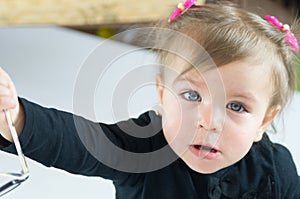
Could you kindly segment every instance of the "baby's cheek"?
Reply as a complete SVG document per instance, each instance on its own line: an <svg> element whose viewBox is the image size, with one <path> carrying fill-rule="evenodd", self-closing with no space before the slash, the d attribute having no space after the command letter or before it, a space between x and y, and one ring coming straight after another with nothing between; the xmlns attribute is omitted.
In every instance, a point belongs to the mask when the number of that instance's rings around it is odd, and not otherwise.
<svg viewBox="0 0 300 199"><path fill-rule="evenodd" d="M174 140L179 133L179 132L181 125L181 117L176 116L176 114L173 110L172 113L166 113L163 118L163 130L166 138L168 142L170 142Z"/></svg>
<svg viewBox="0 0 300 199"><path fill-rule="evenodd" d="M168 143L173 149L176 153L181 152L186 149L186 145L187 146L189 141L186 139L190 139L188 135L186 120L184 115L184 111L179 98L172 93L168 91L164 93L164 98L162 108L163 108L162 112L162 117L163 129L165 137Z"/></svg>
<svg viewBox="0 0 300 199"><path fill-rule="evenodd" d="M163 129L165 137L168 143L175 153L179 156L180 156L187 150L189 145L192 143L194 136L195 130L190 123L186 122L184 117L180 114L181 115L170 114L168 119L166 116L166 121L163 120L164 124Z"/></svg>
<svg viewBox="0 0 300 199"><path fill-rule="evenodd" d="M232 164L238 161L244 157L249 151L253 143L253 137L250 133L244 132L236 132L235 134L233 130L230 132L227 131L227 135L224 135L222 141L222 147L224 150L224 155L229 159L231 164Z"/></svg>
<svg viewBox="0 0 300 199"><path fill-rule="evenodd" d="M164 95L162 107L162 116L163 128L166 135L170 138L176 136L177 133L181 125L182 121L182 113L181 106L177 97L172 93L168 91L166 91Z"/></svg>

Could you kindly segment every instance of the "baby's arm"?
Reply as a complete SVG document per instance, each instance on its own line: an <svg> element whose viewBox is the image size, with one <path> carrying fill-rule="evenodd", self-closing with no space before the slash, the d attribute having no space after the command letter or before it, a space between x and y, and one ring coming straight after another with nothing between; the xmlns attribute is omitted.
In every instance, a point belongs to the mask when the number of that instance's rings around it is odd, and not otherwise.
<svg viewBox="0 0 300 199"><path fill-rule="evenodd" d="M121 178L114 170L100 163L97 159L93 157L82 143L74 125L74 116L72 114L52 109L45 108L18 97L14 84L8 74L0 67L0 132L2 137L0 137L0 150L12 153L16 153L12 138L4 112L5 109L9 110L14 121L15 127L18 134L23 151L25 155L45 165L63 169L72 173L87 175L95 175L105 177L105 178L116 179ZM93 124L89 121L82 119L85 124ZM92 132L84 132L88 134ZM94 125L100 125L94 123Z"/></svg>
<svg viewBox="0 0 300 199"><path fill-rule="evenodd" d="M153 134L155 124L158 123L161 128L160 120L155 117L158 120L152 124L152 118L146 114L142 117L132 121L131 120L109 125L101 123L95 123L78 116L65 112L54 109L45 108L21 98L18 99L14 87L9 88L15 93L8 98L18 104L9 106L9 103L4 103L2 109L7 108L17 113L12 117L17 118L17 123L22 125L18 126L19 138L23 151L26 156L43 164L46 166L59 168L72 173L90 176L99 176L119 182L128 178L128 173L118 171L114 165L118 165L124 156L119 159L113 151L105 146L112 145L116 149L122 149L130 154L135 153L147 153L153 151L162 147L161 142L163 134L159 133L149 139L141 138L136 138L122 131L132 130L137 133L137 131L146 135ZM12 153L16 153L14 145L9 142L2 146L1 150ZM1 75L12 84L11 80L5 72L1 69ZM11 141L8 130L4 129L3 137ZM3 114L1 122L6 125L6 121ZM103 163L103 159L113 162L111 164ZM146 131L144 127L151 123L150 128ZM144 160L141 164L146 164ZM22 122L19 122L21 117Z"/></svg>
<svg viewBox="0 0 300 199"><path fill-rule="evenodd" d="M59 168L74 174L79 174L87 176L98 176L116 181L119 181L127 178L126 174L102 164L99 158L95 158L95 154L92 154L87 145L82 142L83 136L97 135L105 133L100 129L105 128L105 124L94 123L83 118L72 114L54 109L44 108L39 105L22 98L18 98L23 108L25 116L24 124L22 132L19 137L20 142L25 156L30 158L48 167L52 167ZM2 150L11 153L17 153L13 143L1 149ZM94 139L94 147L102 149L101 146L101 140ZM106 154L111 158L113 154ZM114 134L114 132L109 131L108 133Z"/></svg>
<svg viewBox="0 0 300 199"><path fill-rule="evenodd" d="M8 109L10 112L15 125L16 130L19 135L22 131L24 124L24 114L23 109L18 100L18 98L16 90L14 85L8 74L0 67L0 130L1 136L2 136L7 140L11 142L12 142L12 138L5 116L3 109L4 110Z"/></svg>

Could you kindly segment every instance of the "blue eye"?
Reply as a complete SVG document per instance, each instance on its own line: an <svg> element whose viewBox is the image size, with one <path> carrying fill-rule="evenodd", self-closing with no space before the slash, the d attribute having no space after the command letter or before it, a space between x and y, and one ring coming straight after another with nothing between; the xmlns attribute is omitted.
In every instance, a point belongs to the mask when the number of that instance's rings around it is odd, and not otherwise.
<svg viewBox="0 0 300 199"><path fill-rule="evenodd" d="M200 95L195 91L187 91L182 94L183 98L189 101L201 101L202 99Z"/></svg>
<svg viewBox="0 0 300 199"><path fill-rule="evenodd" d="M238 112L242 112L246 111L246 110L242 104L238 103L231 103L227 105L226 108L231 109L233 111Z"/></svg>

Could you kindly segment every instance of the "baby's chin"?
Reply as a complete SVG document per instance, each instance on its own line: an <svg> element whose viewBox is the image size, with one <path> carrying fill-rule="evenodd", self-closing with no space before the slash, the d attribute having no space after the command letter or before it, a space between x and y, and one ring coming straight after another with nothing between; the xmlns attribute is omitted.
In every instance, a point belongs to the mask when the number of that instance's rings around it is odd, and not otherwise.
<svg viewBox="0 0 300 199"><path fill-rule="evenodd" d="M198 173L205 174L212 174L222 169L224 168L218 168L220 169L214 168L200 168L196 166L187 164L189 168Z"/></svg>
<svg viewBox="0 0 300 199"><path fill-rule="evenodd" d="M229 166L230 165L219 165L212 162L210 164L208 161L202 160L198 160L192 159L188 157L183 157L185 156L181 157L181 158L185 163L188 167L196 172L203 174L211 174L223 169Z"/></svg>

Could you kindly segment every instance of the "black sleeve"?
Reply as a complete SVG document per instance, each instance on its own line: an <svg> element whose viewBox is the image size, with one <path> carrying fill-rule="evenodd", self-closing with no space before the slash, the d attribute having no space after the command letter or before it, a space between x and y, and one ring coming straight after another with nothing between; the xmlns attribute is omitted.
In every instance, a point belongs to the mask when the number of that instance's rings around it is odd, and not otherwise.
<svg viewBox="0 0 300 199"><path fill-rule="evenodd" d="M2 149L9 146L9 145L12 143L7 140L0 134L0 149Z"/></svg>
<svg viewBox="0 0 300 199"><path fill-rule="evenodd" d="M120 147L130 151L147 151L154 147L150 139L132 140L130 136L125 133L122 133L120 128L115 125L108 125L99 123L95 123L69 113L52 109L44 108L36 104L30 102L24 99L19 99L24 108L25 116L25 122L23 131L19 137L25 156L37 161L49 167L51 166L65 170L72 173L90 176L100 176L107 179L118 180L122 180L128 177L128 172L119 171L112 166L106 163L113 160L117 163L121 160L116 159L113 153L107 146L107 138L113 143ZM15 153L14 145L11 144L2 150ZM137 121L143 122L143 118ZM142 140L141 145L139 142Z"/></svg>

